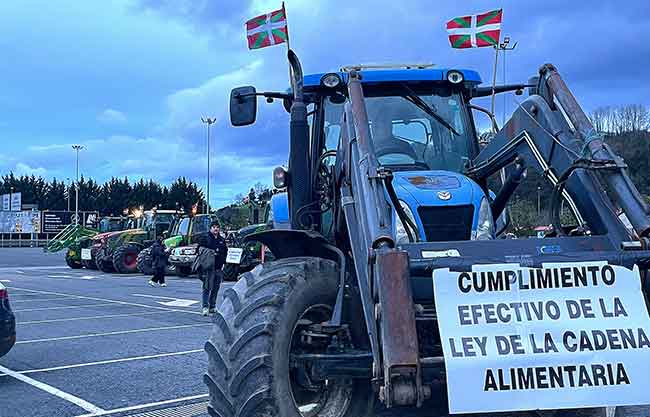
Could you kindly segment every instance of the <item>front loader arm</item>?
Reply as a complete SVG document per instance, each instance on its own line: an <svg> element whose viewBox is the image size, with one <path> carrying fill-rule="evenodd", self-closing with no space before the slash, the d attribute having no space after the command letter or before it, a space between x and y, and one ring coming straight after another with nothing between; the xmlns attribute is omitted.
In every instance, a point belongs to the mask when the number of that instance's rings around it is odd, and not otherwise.
<svg viewBox="0 0 650 417"><path fill-rule="evenodd" d="M547 64L541 68L537 92L521 103L507 123L477 157L467 174L476 180L481 181L512 163L523 164L536 169L561 193L581 225L587 225L593 234L607 235L615 246L629 239L629 234L616 215L612 202L621 207L630 220L638 236L647 237L650 233L650 220L647 207L630 179L622 159L613 153L594 130L589 120L552 65ZM600 178L607 184L611 198L606 194ZM596 172L599 168L605 174L599 177Z"/></svg>
<svg viewBox="0 0 650 417"><path fill-rule="evenodd" d="M353 258L353 262L373 358L373 380L379 384L380 396L386 407L401 405L419 405L431 394L422 384L422 379L414 307L409 274L409 258L406 251L394 247L392 208L387 201L385 183L393 178L390 172L380 167L376 157L371 139L360 75L351 71L348 84L349 100L345 107L340 151L344 160L340 181L340 198Z"/></svg>

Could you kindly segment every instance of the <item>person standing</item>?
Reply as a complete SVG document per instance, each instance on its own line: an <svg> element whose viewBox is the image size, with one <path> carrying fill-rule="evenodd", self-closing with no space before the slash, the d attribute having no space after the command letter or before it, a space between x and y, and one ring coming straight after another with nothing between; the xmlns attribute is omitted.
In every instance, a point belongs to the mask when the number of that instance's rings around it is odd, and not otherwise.
<svg viewBox="0 0 650 417"><path fill-rule="evenodd" d="M220 226L218 221L214 220L210 226L210 231L203 238L199 240L199 251L202 247L214 251L214 263L210 262L208 267L203 269L204 278L202 292L202 312L204 316L215 313L217 296L218 292L223 276L222 268L225 262L227 254L227 245L225 240L220 233Z"/></svg>
<svg viewBox="0 0 650 417"><path fill-rule="evenodd" d="M154 274L152 278L148 283L152 286L158 284L162 287L166 287L165 278L165 271L167 263L167 255L162 239L163 241L162 235L154 242L151 249L152 259L152 265L154 270Z"/></svg>

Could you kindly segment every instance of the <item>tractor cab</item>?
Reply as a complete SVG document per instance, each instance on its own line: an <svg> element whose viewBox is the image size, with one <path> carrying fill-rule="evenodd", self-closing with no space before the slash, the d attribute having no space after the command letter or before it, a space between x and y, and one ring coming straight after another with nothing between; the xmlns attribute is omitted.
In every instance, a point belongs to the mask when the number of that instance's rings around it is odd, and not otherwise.
<svg viewBox="0 0 650 417"><path fill-rule="evenodd" d="M412 65L343 67L340 72L304 75L303 93L309 116L311 172L318 172L317 182L324 183L332 169L339 169L343 163L341 157L347 150L341 148L345 106L349 101L347 86L350 71L356 71L360 78L363 89L373 148L379 165L392 173L394 189L400 208L391 203L395 211L400 210L409 219L406 226L396 212L393 232L397 243L493 239L500 230L496 229L490 205L490 195L478 184L464 174L480 150L469 101L482 80L476 71L432 68L428 65ZM301 223L309 223L322 234L332 229L333 213L326 207L321 207L321 212L302 213ZM241 87L241 94L250 94L251 87ZM500 229L505 229L505 214L499 221ZM285 99L285 108L289 107L291 99ZM236 112L242 110L235 104L233 108Z"/></svg>
<svg viewBox="0 0 650 417"><path fill-rule="evenodd" d="M170 210L153 210L144 212L142 227L151 239L155 239L159 236L163 236L168 235L175 222L176 216L177 216L176 211Z"/></svg>

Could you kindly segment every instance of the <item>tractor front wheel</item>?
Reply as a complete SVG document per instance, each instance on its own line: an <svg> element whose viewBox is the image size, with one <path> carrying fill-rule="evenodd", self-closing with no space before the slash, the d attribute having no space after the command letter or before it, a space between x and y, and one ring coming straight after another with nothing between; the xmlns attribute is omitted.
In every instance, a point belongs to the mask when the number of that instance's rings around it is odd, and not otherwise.
<svg viewBox="0 0 650 417"><path fill-rule="evenodd" d="M70 255L70 254L69 250L66 254L65 261L66 259L66 264L72 269L79 269L83 266L80 260L77 259Z"/></svg>
<svg viewBox="0 0 650 417"><path fill-rule="evenodd" d="M334 262L318 258L287 258L258 266L253 270L242 275L234 286L223 289L223 298L217 307L212 334L205 346L209 359L208 371L203 378L209 389L209 414L214 417L249 417L270 415L280 417L365 417L373 415L374 394L369 380L357 379L328 381L318 384L305 385L291 359L292 354L310 352L311 348L301 344L302 334L310 325L330 320L338 289L338 270Z"/></svg>
<svg viewBox="0 0 650 417"><path fill-rule="evenodd" d="M151 252L151 247L144 249L140 251L137 257L137 270L145 275L153 275L154 271L153 266L153 258Z"/></svg>
<svg viewBox="0 0 650 417"><path fill-rule="evenodd" d="M130 243L122 245L116 249L113 255L113 266L118 273L123 274L138 273L137 262L138 255L141 251L141 247Z"/></svg>

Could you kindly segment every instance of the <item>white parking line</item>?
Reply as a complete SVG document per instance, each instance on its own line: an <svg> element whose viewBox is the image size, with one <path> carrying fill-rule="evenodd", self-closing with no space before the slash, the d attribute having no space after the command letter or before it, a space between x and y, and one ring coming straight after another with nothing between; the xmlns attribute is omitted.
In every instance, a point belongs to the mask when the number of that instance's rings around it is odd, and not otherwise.
<svg viewBox="0 0 650 417"><path fill-rule="evenodd" d="M23 288L15 287L10 287L10 289L14 289L31 292L37 293L71 297L79 299L82 299L98 301L111 302L117 304L128 305L148 308L149 309L155 309L167 311L173 311L199 315L203 313L197 311L174 309L163 307L144 304L127 302L123 301L94 297L83 296L70 294L47 291L35 290Z"/></svg>
<svg viewBox="0 0 650 417"><path fill-rule="evenodd" d="M45 310L52 310L69 309L82 308L91 307L110 306L114 306L114 303L104 303L92 304L69 306L46 307L42 308L19 309L14 309L13 311L14 313L19 312L42 311Z"/></svg>
<svg viewBox="0 0 650 417"><path fill-rule="evenodd" d="M0 372L44 391L74 404L91 413L105 413L105 410L82 399L60 390L56 388L28 377L4 367L0 365Z"/></svg>
<svg viewBox="0 0 650 417"><path fill-rule="evenodd" d="M66 266L55 265L51 266L44 266L22 267L18 266L14 267L0 267L0 271L19 271L32 270L53 269L68 269L70 268Z"/></svg>
<svg viewBox="0 0 650 417"><path fill-rule="evenodd" d="M19 322L15 323L18 325L39 324L69 321L88 320L111 318L133 316L140 316L156 314L161 314L170 313L172 312L164 312L157 311L153 312L131 313L119 314L107 315L89 316L68 318L54 319L42 320Z"/></svg>
<svg viewBox="0 0 650 417"><path fill-rule="evenodd" d="M10 302L13 304L22 302L43 301L50 301L63 300L72 297L59 297L57 298L43 298L23 299L19 299L15 300L12 298Z"/></svg>
<svg viewBox="0 0 650 417"><path fill-rule="evenodd" d="M85 338L106 336L135 333L168 330L206 326L210 326L210 323L203 323L199 324L183 325L173 326L137 329L100 333L95 333L83 335L67 336L61 337L37 339L20 341L16 342L16 345L54 341L80 339Z"/></svg>
<svg viewBox="0 0 650 417"><path fill-rule="evenodd" d="M20 374L27 374L69 369L101 365L119 363L150 359L178 356L197 353L200 352L204 352L204 349L194 349L194 350L166 353L134 357L123 358L92 362L68 365L46 368L36 369L21 371L15 371Z"/></svg>
<svg viewBox="0 0 650 417"><path fill-rule="evenodd" d="M206 398L210 395L206 394L202 394L175 399L157 402L133 406L110 410L105 410L98 412L76 416L77 417L96 417L136 410L170 404L198 399Z"/></svg>

